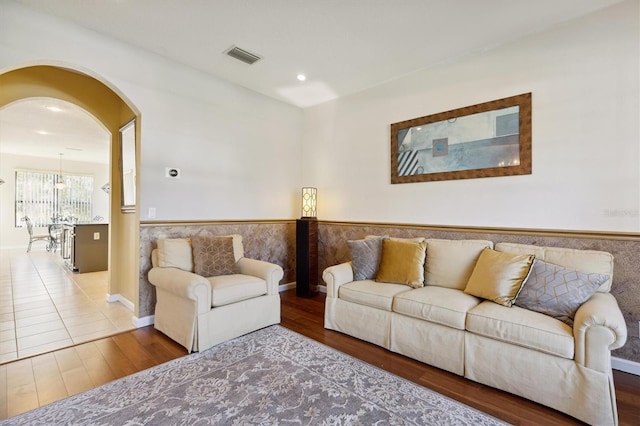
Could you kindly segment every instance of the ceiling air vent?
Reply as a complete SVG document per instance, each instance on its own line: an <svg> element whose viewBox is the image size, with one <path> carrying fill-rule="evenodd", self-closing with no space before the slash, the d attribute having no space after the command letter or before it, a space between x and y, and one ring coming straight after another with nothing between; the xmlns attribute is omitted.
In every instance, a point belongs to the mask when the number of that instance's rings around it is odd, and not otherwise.
<svg viewBox="0 0 640 426"><path fill-rule="evenodd" d="M255 54L249 52L236 46L233 46L225 52L229 56L230 56L247 64L251 65L263 58Z"/></svg>

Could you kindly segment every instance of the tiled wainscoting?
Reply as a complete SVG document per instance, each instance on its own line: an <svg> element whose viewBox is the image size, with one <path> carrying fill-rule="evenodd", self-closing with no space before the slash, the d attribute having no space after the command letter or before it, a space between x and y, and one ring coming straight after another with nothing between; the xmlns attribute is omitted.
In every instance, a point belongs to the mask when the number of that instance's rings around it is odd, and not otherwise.
<svg viewBox="0 0 640 426"><path fill-rule="evenodd" d="M640 234L502 229L497 229L384 224L354 223L319 221L319 275L326 267L350 260L347 239L360 239L367 235L386 235L402 237L422 236L429 238L460 239L483 239L498 242L509 242L580 249L602 250L612 253L615 259L614 270L614 279L612 291L618 301L626 321L629 335L626 346L613 352L613 356L640 364L640 339L638 335L638 323L640 316ZM242 234L246 256L279 264L284 268L285 276L282 283L295 282L295 220L283 220L279 221L231 222L207 222L143 223L140 232L140 317L153 315L155 300L155 291L146 278L151 265L150 256L158 238L181 238L196 235L226 235L235 233Z"/></svg>

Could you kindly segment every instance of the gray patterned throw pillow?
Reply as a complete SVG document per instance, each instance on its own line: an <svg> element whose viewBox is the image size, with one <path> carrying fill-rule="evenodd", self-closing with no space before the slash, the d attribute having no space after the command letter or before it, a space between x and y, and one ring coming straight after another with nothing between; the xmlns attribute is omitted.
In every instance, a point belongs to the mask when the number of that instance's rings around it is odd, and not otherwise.
<svg viewBox="0 0 640 426"><path fill-rule="evenodd" d="M206 277L225 275L229 275L234 273L235 261L233 246L233 237L227 236L197 236L192 238L194 272L199 275Z"/></svg>
<svg viewBox="0 0 640 426"><path fill-rule="evenodd" d="M567 269L561 266L535 259L530 275L524 284L515 302L516 306L542 313L553 317L571 326L576 312L580 306L590 298L601 284L608 280L609 276L604 274L588 273Z"/></svg>
<svg viewBox="0 0 640 426"><path fill-rule="evenodd" d="M382 242L385 237L377 237L360 240L352 240L346 241L351 254L353 272L355 281L360 280L375 279L380 262L382 249Z"/></svg>

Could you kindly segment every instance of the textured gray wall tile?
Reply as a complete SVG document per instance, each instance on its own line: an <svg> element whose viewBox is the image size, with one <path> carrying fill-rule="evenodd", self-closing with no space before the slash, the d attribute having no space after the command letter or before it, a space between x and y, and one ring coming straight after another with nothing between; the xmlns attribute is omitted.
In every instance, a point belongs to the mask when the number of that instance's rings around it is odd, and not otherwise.
<svg viewBox="0 0 640 426"><path fill-rule="evenodd" d="M419 237L453 239L483 239L497 242L508 242L580 249L608 251L614 255L614 279L611 293L616 297L627 324L629 336L626 345L612 353L615 357L640 362L640 339L638 335L638 323L640 316L640 240L626 240L602 237L594 238L538 235L533 232L529 234L520 232L505 233L465 230L434 230L421 227L345 224L336 224L319 222L319 275L326 267L351 260L346 241L360 239L368 235L387 235L399 237ZM154 314L155 290L146 278L151 265L150 257L157 238L178 238L196 235L226 235L236 233L243 235L245 256L275 263L283 267L285 275L281 283L295 282L295 221L279 223L255 223L159 226L142 226L140 232L140 317Z"/></svg>

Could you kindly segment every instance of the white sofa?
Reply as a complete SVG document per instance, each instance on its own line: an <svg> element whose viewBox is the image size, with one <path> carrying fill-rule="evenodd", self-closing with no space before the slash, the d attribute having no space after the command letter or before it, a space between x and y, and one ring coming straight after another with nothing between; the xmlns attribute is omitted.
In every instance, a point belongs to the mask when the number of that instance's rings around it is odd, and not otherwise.
<svg viewBox="0 0 640 426"><path fill-rule="evenodd" d="M608 275L609 279L577 310L572 327L553 317L516 306L508 307L467 294L464 290L482 250L493 247L492 241L426 239L426 260L424 264L424 287L414 288L407 285L378 282L372 279L355 281L351 262L329 267L322 274L327 286L325 326L478 382L515 394L561 411L590 424L601 425L617 425L616 399L609 352L625 344L627 331L623 317L615 299L609 292L613 274L613 258L609 253L505 243L496 244L495 251L517 254L532 254L537 259L576 270Z"/></svg>
<svg viewBox="0 0 640 426"><path fill-rule="evenodd" d="M233 250L234 274L207 277L193 273L197 265L193 259L191 239L187 238L167 239L158 240L158 248L152 251L152 267L148 275L149 282L155 286L156 290L155 322L154 327L185 347L189 351L202 351L221 342L280 322L280 299L278 287L284 273L279 265L244 257L242 239L241 235L233 235Z"/></svg>

